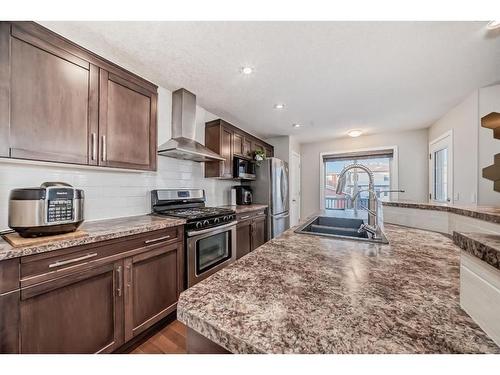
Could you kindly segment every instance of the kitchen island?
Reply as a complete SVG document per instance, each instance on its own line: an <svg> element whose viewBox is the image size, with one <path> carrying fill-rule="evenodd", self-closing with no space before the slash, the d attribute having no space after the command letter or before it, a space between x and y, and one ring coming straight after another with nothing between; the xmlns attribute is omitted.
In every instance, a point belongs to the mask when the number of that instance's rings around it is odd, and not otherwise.
<svg viewBox="0 0 500 375"><path fill-rule="evenodd" d="M459 288L460 252L451 239L438 233L386 224L385 233L391 244L385 245L328 238L295 233L292 229L245 256L237 262L182 293L178 305L178 319L199 337L205 338L232 353L500 353L500 349L459 306Z"/></svg>

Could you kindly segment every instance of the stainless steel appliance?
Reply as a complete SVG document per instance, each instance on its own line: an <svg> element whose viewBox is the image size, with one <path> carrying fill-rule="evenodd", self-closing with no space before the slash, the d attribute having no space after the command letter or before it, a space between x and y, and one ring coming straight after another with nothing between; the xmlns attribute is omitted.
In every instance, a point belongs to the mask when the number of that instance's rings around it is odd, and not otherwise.
<svg viewBox="0 0 500 375"><path fill-rule="evenodd" d="M8 223L9 227L17 232L23 237L31 237L60 234L75 231L81 224L84 220L84 194L83 190L73 188L71 185L61 182L46 182L37 188L22 188L10 190L9 203Z"/></svg>
<svg viewBox="0 0 500 375"><path fill-rule="evenodd" d="M265 204L269 206L268 213L268 236L268 240L276 237L289 228L290 224L289 217L289 173L288 164L280 159L276 158L266 158L257 169L257 176L256 180L250 183L253 191L253 203Z"/></svg>
<svg viewBox="0 0 500 375"><path fill-rule="evenodd" d="M199 162L212 161L221 161L225 160L222 156L209 149L195 140L196 118L196 96L192 93L182 88L172 92L172 138L159 146L158 151L159 155Z"/></svg>
<svg viewBox="0 0 500 375"><path fill-rule="evenodd" d="M252 190L249 186L234 186L233 188L236 192L236 204L239 205L248 205L252 204L253 201Z"/></svg>
<svg viewBox="0 0 500 375"><path fill-rule="evenodd" d="M256 176L256 167L255 162L249 159L244 158L235 156L233 158L233 177L236 178L246 180L255 180Z"/></svg>
<svg viewBox="0 0 500 375"><path fill-rule="evenodd" d="M236 260L236 221L235 212L231 209L215 207L205 207L205 191L200 189L164 189L151 191L152 207L153 213L161 215L186 219L184 241L186 252L186 286L190 287L228 265Z"/></svg>

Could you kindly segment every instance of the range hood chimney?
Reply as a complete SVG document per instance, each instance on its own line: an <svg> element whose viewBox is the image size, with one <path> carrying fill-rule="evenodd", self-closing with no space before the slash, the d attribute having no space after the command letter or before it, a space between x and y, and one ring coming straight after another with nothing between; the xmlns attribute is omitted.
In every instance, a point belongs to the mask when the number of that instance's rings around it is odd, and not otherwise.
<svg viewBox="0 0 500 375"><path fill-rule="evenodd" d="M159 146L158 153L159 155L171 157L179 159L190 160L199 162L214 161L221 161L226 160L218 154L207 148L195 140L195 136L196 120L195 116L196 112L196 95L182 88L172 92L172 138Z"/></svg>

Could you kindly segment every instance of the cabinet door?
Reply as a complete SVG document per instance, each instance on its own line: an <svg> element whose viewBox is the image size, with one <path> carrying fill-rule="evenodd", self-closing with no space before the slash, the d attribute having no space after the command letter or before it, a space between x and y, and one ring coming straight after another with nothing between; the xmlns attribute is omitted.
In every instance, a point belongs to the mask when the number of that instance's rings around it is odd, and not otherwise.
<svg viewBox="0 0 500 375"><path fill-rule="evenodd" d="M156 166L156 115L157 95L138 85L124 78L100 69L99 119L99 147L100 157L99 164L103 166L135 169L154 170Z"/></svg>
<svg viewBox="0 0 500 375"><path fill-rule="evenodd" d="M91 123L89 119L89 98L97 89L97 81L89 63L54 46L18 30L13 27L10 54L11 83L10 90L10 134L9 145L11 157L16 158L83 164L89 164L89 142L92 137L91 133L97 131L97 122Z"/></svg>
<svg viewBox="0 0 500 375"><path fill-rule="evenodd" d="M233 154L238 155L244 155L243 152L244 149L243 144L243 140L244 140L243 136L237 133L234 133L233 138Z"/></svg>
<svg viewBox="0 0 500 375"><path fill-rule="evenodd" d="M182 277L178 277L182 270L182 253L183 249L181 243L175 243L170 245L159 245L150 250L125 260L125 341L129 340L175 310L178 296L182 288Z"/></svg>
<svg viewBox="0 0 500 375"><path fill-rule="evenodd" d="M249 253L251 250L251 244L252 238L251 234L252 228L252 220L247 220L237 223L237 244L236 255L238 259Z"/></svg>
<svg viewBox="0 0 500 375"><path fill-rule="evenodd" d="M229 129L221 126L221 152L220 154L225 160L221 162L221 178L233 178L232 165L232 160L233 152L232 148L233 144L233 132Z"/></svg>
<svg viewBox="0 0 500 375"><path fill-rule="evenodd" d="M123 266L121 261L67 276L21 290L20 316L21 336L21 353L88 353L111 352L123 343L123 283L122 274Z"/></svg>
<svg viewBox="0 0 500 375"><path fill-rule="evenodd" d="M245 137L243 141L243 155L246 156L251 156L252 148L252 144L251 140Z"/></svg>
<svg viewBox="0 0 500 375"><path fill-rule="evenodd" d="M252 246L251 250L253 251L254 250L265 243L266 219L265 215L261 217L256 218L253 220L252 229Z"/></svg>
<svg viewBox="0 0 500 375"><path fill-rule="evenodd" d="M265 147L265 151L266 157L273 157L273 149L268 147Z"/></svg>
<svg viewBox="0 0 500 375"><path fill-rule="evenodd" d="M264 148L265 147L261 144L256 142L252 142L252 152L259 150L260 151L265 151Z"/></svg>

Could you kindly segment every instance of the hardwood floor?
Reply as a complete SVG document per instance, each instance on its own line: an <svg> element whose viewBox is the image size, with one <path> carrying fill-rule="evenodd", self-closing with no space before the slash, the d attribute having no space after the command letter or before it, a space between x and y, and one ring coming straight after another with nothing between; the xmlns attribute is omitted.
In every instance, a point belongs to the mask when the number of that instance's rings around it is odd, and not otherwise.
<svg viewBox="0 0 500 375"><path fill-rule="evenodd" d="M186 345L186 326L177 320L175 320L166 326L130 351L130 354L187 354Z"/></svg>

